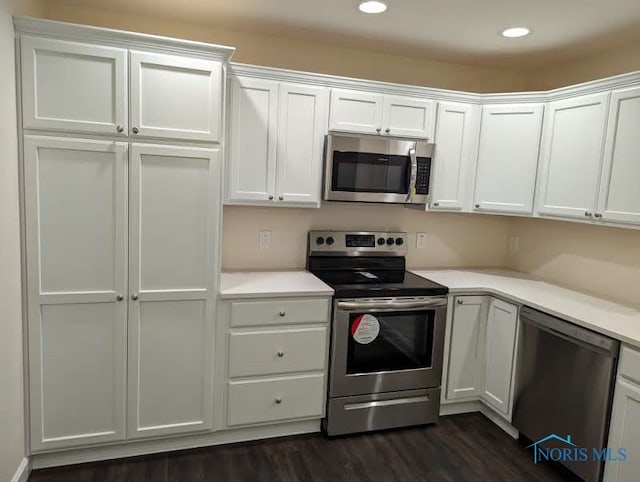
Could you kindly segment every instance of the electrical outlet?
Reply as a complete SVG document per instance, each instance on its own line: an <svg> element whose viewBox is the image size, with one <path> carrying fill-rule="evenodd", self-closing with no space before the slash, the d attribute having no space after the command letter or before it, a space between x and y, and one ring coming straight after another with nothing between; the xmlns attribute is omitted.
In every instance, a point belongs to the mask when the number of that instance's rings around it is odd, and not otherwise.
<svg viewBox="0 0 640 482"><path fill-rule="evenodd" d="M259 235L259 246L261 250L264 249L269 249L271 248L272 236L272 231L270 230L260 230Z"/></svg>
<svg viewBox="0 0 640 482"><path fill-rule="evenodd" d="M519 250L519 245L520 239L519 235L511 235L510 237L509 248L510 252L516 254Z"/></svg>
<svg viewBox="0 0 640 482"><path fill-rule="evenodd" d="M426 245L426 240L427 234L423 232L419 232L416 236L416 249L424 249Z"/></svg>

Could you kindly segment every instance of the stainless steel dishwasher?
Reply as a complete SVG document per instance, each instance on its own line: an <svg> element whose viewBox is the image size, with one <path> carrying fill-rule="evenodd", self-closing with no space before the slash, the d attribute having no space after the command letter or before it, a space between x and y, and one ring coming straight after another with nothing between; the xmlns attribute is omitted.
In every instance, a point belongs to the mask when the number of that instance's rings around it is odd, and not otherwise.
<svg viewBox="0 0 640 482"><path fill-rule="evenodd" d="M602 449L606 444L617 359L620 345L618 341L528 307L523 307L520 314L521 326L518 349L515 408L512 423L525 437L535 442L553 434L566 438L569 434L572 443L579 447L587 448L591 455L593 448ZM560 461L563 465L586 481L597 481L601 479L604 462L590 457L587 461L573 460ZM545 443L544 447L569 448L560 441L553 439Z"/></svg>

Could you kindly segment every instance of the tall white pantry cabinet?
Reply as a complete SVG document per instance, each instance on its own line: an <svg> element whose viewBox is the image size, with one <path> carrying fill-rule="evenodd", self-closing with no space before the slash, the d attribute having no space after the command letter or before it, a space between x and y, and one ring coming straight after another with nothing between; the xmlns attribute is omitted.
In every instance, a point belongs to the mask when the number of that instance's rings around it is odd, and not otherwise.
<svg viewBox="0 0 640 482"><path fill-rule="evenodd" d="M20 45L22 106L22 154L28 334L30 427L31 452L37 452L139 438L208 431L213 429L213 340L215 304L217 289L222 121L225 66L234 49L121 33L106 30L97 35L93 29L23 19L16 22Z"/></svg>

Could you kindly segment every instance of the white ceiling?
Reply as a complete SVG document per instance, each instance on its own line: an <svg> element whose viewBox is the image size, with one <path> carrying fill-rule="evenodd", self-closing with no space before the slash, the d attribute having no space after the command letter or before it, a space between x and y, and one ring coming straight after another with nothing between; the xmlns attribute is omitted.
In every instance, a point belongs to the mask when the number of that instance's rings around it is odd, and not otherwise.
<svg viewBox="0 0 640 482"><path fill-rule="evenodd" d="M614 46L619 43L640 40L640 0L388 0L389 8L385 14L367 15L357 11L357 0L108 0L72 0L76 3L183 21L215 24L245 30L276 32L329 42L347 43L351 46L368 47L394 53L416 54L486 65L507 62L533 63L582 55ZM508 26L527 26L533 31L531 36L519 39L504 39L498 33Z"/></svg>

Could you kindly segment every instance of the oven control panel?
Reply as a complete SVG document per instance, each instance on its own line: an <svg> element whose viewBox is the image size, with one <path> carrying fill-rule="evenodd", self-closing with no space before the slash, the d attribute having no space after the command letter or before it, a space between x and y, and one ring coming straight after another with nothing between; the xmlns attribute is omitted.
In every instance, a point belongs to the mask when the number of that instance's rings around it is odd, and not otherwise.
<svg viewBox="0 0 640 482"><path fill-rule="evenodd" d="M310 231L308 237L309 254L314 255L322 254L331 255L364 255L405 256L407 252L407 233L401 232L376 232L354 231Z"/></svg>

